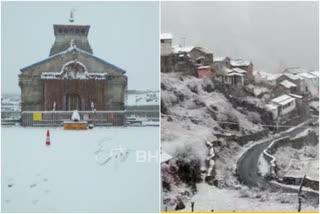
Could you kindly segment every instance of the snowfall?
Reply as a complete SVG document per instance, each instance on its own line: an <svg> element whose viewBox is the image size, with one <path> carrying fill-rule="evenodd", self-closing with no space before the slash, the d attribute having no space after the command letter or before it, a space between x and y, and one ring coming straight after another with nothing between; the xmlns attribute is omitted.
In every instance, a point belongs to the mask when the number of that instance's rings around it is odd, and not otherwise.
<svg viewBox="0 0 320 214"><path fill-rule="evenodd" d="M221 121L229 114L238 121L241 129L248 133L262 130L258 123L262 123L260 116L248 111L246 114L238 108L234 108L225 95L217 90L209 92L204 90L211 82L175 73L166 74L162 73L161 78L162 82L161 101L166 108L166 114L162 114L161 127L161 145L162 151L174 157L185 150L185 148L190 148L191 152L201 160L207 157L208 150L204 143L208 140L212 141L217 139L215 133L228 133L238 135L242 133L236 131L221 129L217 120L213 118L208 112L214 112ZM240 157L248 148L257 143L263 142L264 138L259 141L251 141L242 147L235 142L231 141L226 142L222 141L220 146L215 148L215 152L219 158L215 161L216 177L225 183L225 187L221 188L211 186L204 182L197 184L197 192L184 200L184 196L180 196L186 189L183 185L179 186L173 186L170 192L163 192L163 198L170 199L182 198L185 205L184 211L191 211L191 202L194 202L194 211L210 212L212 210L221 212L226 211L259 211L263 210L274 211L292 211L297 210L297 193L292 193L272 192L268 190L264 191L254 188L250 189L246 186L239 184L234 174L234 170L237 162ZM303 201L302 211L317 211L319 208L308 204ZM166 210L170 211L175 209L176 204L172 205L168 204L162 204L162 210ZM257 119L259 122L255 124L253 119ZM250 102L249 96L245 99ZM253 101L258 100L250 97Z"/></svg>
<svg viewBox="0 0 320 214"><path fill-rule="evenodd" d="M18 127L2 127L1 141L2 157L2 212L141 212L159 212L159 163L157 154L159 150L159 127L128 127L96 128L84 131L65 131L62 127L56 128L50 128L50 146L45 146L47 128L26 128ZM122 157L120 153L115 153L107 162L111 150L121 146L127 156ZM147 157L148 152L151 156Z"/></svg>

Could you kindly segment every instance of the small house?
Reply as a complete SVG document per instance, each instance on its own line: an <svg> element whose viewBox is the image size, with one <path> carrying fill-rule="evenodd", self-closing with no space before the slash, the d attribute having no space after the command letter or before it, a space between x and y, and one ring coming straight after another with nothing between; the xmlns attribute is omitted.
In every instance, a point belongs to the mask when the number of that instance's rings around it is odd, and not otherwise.
<svg viewBox="0 0 320 214"><path fill-rule="evenodd" d="M277 84L272 90L272 94L275 96L279 96L283 94L292 93L296 93L297 91L297 85L285 79L285 80L282 81Z"/></svg>
<svg viewBox="0 0 320 214"><path fill-rule="evenodd" d="M173 37L171 33L163 33L160 35L161 49L161 56L163 56L171 54L173 49L172 48L172 39Z"/></svg>
<svg viewBox="0 0 320 214"><path fill-rule="evenodd" d="M246 76L246 77L250 82L253 81L254 81L253 69L253 65L251 61L242 59L232 59L230 62L231 67L234 68L239 68L243 70L247 71Z"/></svg>
<svg viewBox="0 0 320 214"><path fill-rule="evenodd" d="M277 115L280 116L285 115L289 113L295 109L296 105L296 98L293 97L286 94L285 94L271 100L271 104L274 105L278 106L278 111Z"/></svg>
<svg viewBox="0 0 320 214"><path fill-rule="evenodd" d="M187 53L189 57L193 60L195 64L202 65L211 65L213 62L213 53L209 50L203 47L188 46L182 47L176 46L173 51L174 53L179 54L183 53Z"/></svg>
<svg viewBox="0 0 320 214"><path fill-rule="evenodd" d="M214 70L211 69L211 66L201 66L197 67L197 77L203 79L209 78L213 78L215 75Z"/></svg>

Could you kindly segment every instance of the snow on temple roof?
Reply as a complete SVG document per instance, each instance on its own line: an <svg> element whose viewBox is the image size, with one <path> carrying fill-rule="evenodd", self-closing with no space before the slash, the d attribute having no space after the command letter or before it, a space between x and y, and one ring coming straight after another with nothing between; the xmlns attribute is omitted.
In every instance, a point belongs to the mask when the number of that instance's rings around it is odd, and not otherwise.
<svg viewBox="0 0 320 214"><path fill-rule="evenodd" d="M172 37L174 36L170 33L161 33L160 37L161 41L162 39L166 40L174 38Z"/></svg>
<svg viewBox="0 0 320 214"><path fill-rule="evenodd" d="M282 95L276 98L272 99L272 102L277 104L280 105L284 105L290 102L295 100L296 99L288 95L284 94L285 95Z"/></svg>
<svg viewBox="0 0 320 214"><path fill-rule="evenodd" d="M281 85L287 88L296 87L296 84L293 83L287 80L282 80L284 81L280 82Z"/></svg>
<svg viewBox="0 0 320 214"><path fill-rule="evenodd" d="M109 74L107 73L90 73L88 72L86 67L84 64L77 60L73 60L64 64L60 72L42 72L41 75L41 79L105 79L109 78ZM78 67L78 73L73 70L72 71L72 66L77 66L77 65L81 67Z"/></svg>
<svg viewBox="0 0 320 214"><path fill-rule="evenodd" d="M69 48L66 50L51 56L45 59L30 65L25 67L19 70L22 72L36 66L61 56L67 53L74 51L78 51L78 52L91 57L101 62L102 63L107 65L113 68L117 71L122 73L122 74L126 73L126 71L102 59L97 57L92 54L80 49L76 47L71 47L73 48Z"/></svg>
<svg viewBox="0 0 320 214"><path fill-rule="evenodd" d="M231 66L249 66L251 63L249 60L237 59L232 59L230 62Z"/></svg>

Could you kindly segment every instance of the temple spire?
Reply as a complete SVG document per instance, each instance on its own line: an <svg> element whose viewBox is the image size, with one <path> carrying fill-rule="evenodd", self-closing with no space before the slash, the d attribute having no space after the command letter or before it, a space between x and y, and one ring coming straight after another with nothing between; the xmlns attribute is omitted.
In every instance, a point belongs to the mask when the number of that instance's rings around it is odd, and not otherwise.
<svg viewBox="0 0 320 214"><path fill-rule="evenodd" d="M70 14L69 22L72 23L74 22L74 15L75 9L71 9Z"/></svg>

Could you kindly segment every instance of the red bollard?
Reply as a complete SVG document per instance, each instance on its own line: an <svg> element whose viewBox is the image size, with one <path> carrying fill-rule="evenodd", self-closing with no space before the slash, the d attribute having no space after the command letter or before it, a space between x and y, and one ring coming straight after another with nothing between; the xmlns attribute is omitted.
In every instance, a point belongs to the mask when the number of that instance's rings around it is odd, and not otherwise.
<svg viewBox="0 0 320 214"><path fill-rule="evenodd" d="M48 147L51 143L50 142L50 134L49 130L47 130L46 139L46 144Z"/></svg>

